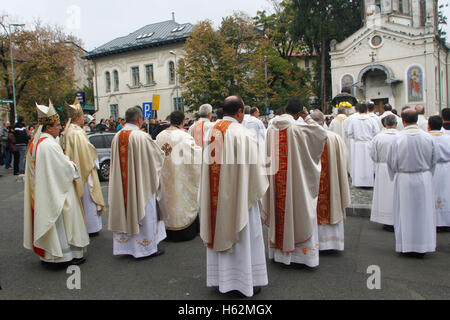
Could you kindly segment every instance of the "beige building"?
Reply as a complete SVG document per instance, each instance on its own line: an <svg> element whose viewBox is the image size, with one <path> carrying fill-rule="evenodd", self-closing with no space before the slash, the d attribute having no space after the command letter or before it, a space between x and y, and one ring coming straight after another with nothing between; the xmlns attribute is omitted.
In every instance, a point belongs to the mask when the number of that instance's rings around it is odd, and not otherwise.
<svg viewBox="0 0 450 320"><path fill-rule="evenodd" d="M127 109L137 105L142 107L144 102L152 102L153 95L160 95L160 109L157 115L159 119L163 119L175 110L183 110L181 95L181 89L177 88L178 81L175 68L177 62L183 55L183 46L193 27L191 23L180 24L172 20L148 25L123 37L115 39L88 53L86 57L94 63L94 88L95 102L97 111L95 115L97 119L113 117L124 117Z"/></svg>
<svg viewBox="0 0 450 320"><path fill-rule="evenodd" d="M347 39L340 43L333 41L331 45L331 59L333 96L337 95L344 86L352 86L354 95L360 100L373 100L377 106L378 111L382 113L382 107L385 103L389 103L399 111L406 105L412 106L425 105L427 115L437 114L449 105L448 64L449 49L438 37L438 16L437 0L364 0L365 10L364 26Z"/></svg>
<svg viewBox="0 0 450 320"><path fill-rule="evenodd" d="M73 42L71 41L66 43L67 46L72 47L73 52L74 64L74 82L75 88L81 90L85 87L88 87L93 76L93 62L84 58L88 52L84 49Z"/></svg>

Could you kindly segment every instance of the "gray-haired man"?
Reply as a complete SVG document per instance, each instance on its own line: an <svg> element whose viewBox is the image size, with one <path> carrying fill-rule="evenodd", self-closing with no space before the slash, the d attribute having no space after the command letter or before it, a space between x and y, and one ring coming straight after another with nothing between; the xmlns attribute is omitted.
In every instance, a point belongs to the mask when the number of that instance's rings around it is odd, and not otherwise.
<svg viewBox="0 0 450 320"><path fill-rule="evenodd" d="M205 129L205 124L208 128L208 126L211 122L212 114L212 106L209 104L203 104L199 109L199 114L200 118L189 128L189 134L193 137L195 141L198 146L203 146L203 140Z"/></svg>

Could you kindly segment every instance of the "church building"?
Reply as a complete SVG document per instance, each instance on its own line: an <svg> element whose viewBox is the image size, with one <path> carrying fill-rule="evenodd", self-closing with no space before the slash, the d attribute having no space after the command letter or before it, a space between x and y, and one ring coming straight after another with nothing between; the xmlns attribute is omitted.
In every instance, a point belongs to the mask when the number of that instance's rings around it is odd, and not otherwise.
<svg viewBox="0 0 450 320"><path fill-rule="evenodd" d="M352 87L353 93L359 100L372 100L376 105L376 112L383 113L383 105L389 103L400 112L405 105L413 107L420 105L425 106L427 116L438 114L442 109L450 106L449 89L449 72L448 68L449 48L440 40L438 30L438 0L364 0L364 24L362 28L341 43L332 40L331 47L332 89L334 96L341 92L342 88L348 86Z"/></svg>

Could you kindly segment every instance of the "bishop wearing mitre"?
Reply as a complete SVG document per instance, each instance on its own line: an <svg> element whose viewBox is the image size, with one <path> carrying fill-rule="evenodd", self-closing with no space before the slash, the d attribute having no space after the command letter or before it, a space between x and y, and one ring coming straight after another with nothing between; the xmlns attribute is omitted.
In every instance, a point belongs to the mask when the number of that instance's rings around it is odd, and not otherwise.
<svg viewBox="0 0 450 320"><path fill-rule="evenodd" d="M130 255L137 259L161 255L164 251L158 249L158 244L166 238L164 218L158 215L157 206L157 193L160 187L160 177L165 155L156 143L148 134L140 130L143 123L143 111L138 107L132 107L126 111L126 126L113 138L111 150L111 168L109 184L109 214L108 229L113 231L113 255Z"/></svg>
<svg viewBox="0 0 450 320"><path fill-rule="evenodd" d="M75 181L80 177L76 166L65 154L56 140L61 129L60 119L50 101L49 107L37 105L37 112L40 125L27 151L24 197L24 247L35 252L44 263L54 265L79 264L85 261L84 255L89 242L89 238L80 200L76 191Z"/></svg>
<svg viewBox="0 0 450 320"><path fill-rule="evenodd" d="M102 220L101 215L105 210L105 205L99 180L97 172L98 166L98 157L97 150L90 142L83 128L84 122L84 114L81 106L76 99L74 105L68 105L67 112L69 119L60 141L66 155L76 164L81 176L75 183L78 195L82 202L84 212L88 229L88 233L92 236L98 234L102 229Z"/></svg>

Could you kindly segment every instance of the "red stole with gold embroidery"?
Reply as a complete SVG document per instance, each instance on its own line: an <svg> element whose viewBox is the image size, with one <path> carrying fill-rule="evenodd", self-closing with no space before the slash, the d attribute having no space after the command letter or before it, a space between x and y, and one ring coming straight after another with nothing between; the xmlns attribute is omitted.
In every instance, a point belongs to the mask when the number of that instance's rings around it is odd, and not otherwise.
<svg viewBox="0 0 450 320"><path fill-rule="evenodd" d="M125 213L127 213L128 188L128 160L129 138L132 132L131 130L122 130L119 134L119 155L121 171L122 183L125 209Z"/></svg>
<svg viewBox="0 0 450 320"><path fill-rule="evenodd" d="M329 163L328 142L326 142L324 150L322 154L321 161L321 165L322 167L321 172L319 192L317 208L318 225L329 225L331 222L331 195L330 180Z"/></svg>
<svg viewBox="0 0 450 320"><path fill-rule="evenodd" d="M217 212L219 191L220 177L221 164L214 161L209 167L210 180L210 184L211 218L211 243L207 245L209 249L214 249L214 244ZM223 148L223 142L225 134L229 127L232 123L232 121L221 121L215 125L212 132L210 143L210 146L218 138L222 138L222 143L220 144ZM222 149L217 150L216 148L211 151L211 157L216 160L216 155L220 159L222 159L221 154L222 156ZM216 154L216 152L220 152L220 154Z"/></svg>
<svg viewBox="0 0 450 320"><path fill-rule="evenodd" d="M287 189L286 185L287 181L288 159L288 152L287 129L279 131L279 142L278 149L279 169L275 176L275 189L276 201L275 216L276 238L276 243L272 243L272 247L278 248L283 252L284 234L285 216L285 212Z"/></svg>

